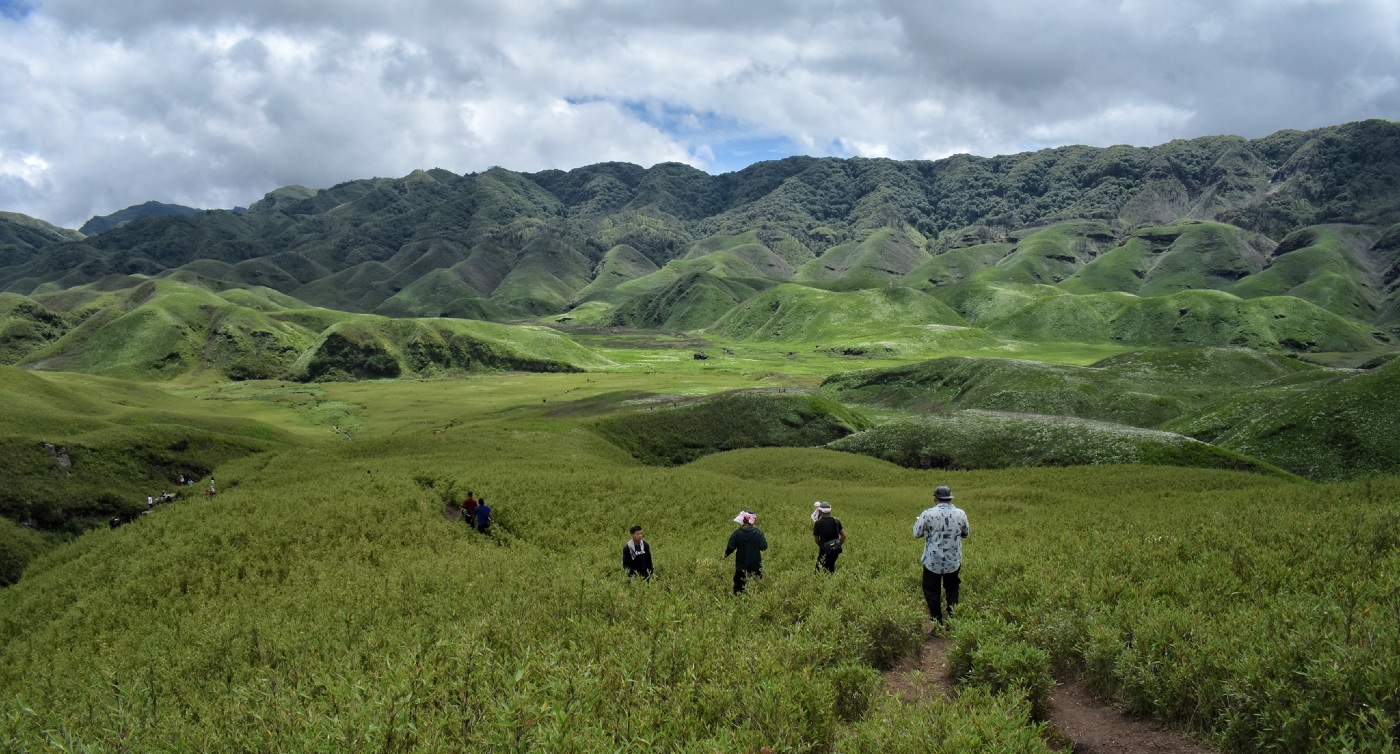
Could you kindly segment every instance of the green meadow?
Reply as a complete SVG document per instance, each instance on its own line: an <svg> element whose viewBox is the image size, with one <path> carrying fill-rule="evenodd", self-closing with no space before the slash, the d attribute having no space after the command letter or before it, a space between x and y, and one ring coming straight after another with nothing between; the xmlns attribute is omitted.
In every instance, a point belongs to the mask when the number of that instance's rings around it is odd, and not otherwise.
<svg viewBox="0 0 1400 754"><path fill-rule="evenodd" d="M1178 727L1227 751L1391 751L1400 717L1400 542L1393 476L1321 484L1278 472L1112 463L1054 468L922 469L817 446L885 422L892 408L840 402L817 383L849 360L807 355L813 374L779 372L787 356L768 352L693 359L694 342L666 350L655 341L602 349L614 368L574 373L489 373L443 378L317 383L184 381L157 385L66 373L6 373L5 425L75 447L130 447L142 426L164 443L171 426L210 443L171 457L175 467L218 476L217 496L187 495L123 526L63 539L13 525L6 537L36 552L17 582L0 592L0 737L9 751L545 751L1036 752L1052 750L1042 716L1055 679L1083 679L1103 701ZM881 674L918 650L928 626L919 588L919 541L909 531L936 484L950 484L973 523L965 554L963 605L950 630L956 697L907 703L884 689ZM754 510L770 542L762 580L734 599L722 550L738 509ZM813 573L811 501L830 500L851 537L835 575ZM651 583L623 578L619 552L632 524L644 525L660 571ZM462 525L455 506L469 489L496 508L496 525L485 537ZM86 477L92 467L76 456L68 478L50 460L26 481L36 491ZM1260 361L1248 379L1285 378L1302 366ZM98 467L125 495L154 480ZM635 451L670 444L697 450L655 459ZM747 355L757 369L724 362Z"/></svg>
<svg viewBox="0 0 1400 754"><path fill-rule="evenodd" d="M677 163L458 174L439 169L315 188L283 186L239 212L142 204L72 231L0 211L0 750L22 752L948 752L1064 752L1067 740L1046 721L1055 684L1079 682L1102 702L1226 752L1393 752L1400 748L1400 303L1400 124L1376 120L1258 138L1206 137L1151 147L1068 147L1016 155L909 161L792 157L717 176ZM942 683L911 667L930 638L912 523L945 483L971 518L958 616L938 633L956 693L905 701L900 686ZM735 599L723 548L739 509L755 510L769 541L764 577ZM812 502L830 501L850 536L836 574L815 573ZM631 525L643 525L659 570L650 582L624 579L619 554ZM464 526L458 506L469 490L496 509L489 535Z"/></svg>

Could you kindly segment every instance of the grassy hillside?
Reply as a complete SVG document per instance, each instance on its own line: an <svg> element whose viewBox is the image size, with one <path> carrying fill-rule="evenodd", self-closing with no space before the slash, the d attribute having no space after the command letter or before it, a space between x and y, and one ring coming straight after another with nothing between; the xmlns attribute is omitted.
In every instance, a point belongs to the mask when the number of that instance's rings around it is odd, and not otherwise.
<svg viewBox="0 0 1400 754"><path fill-rule="evenodd" d="M741 391L685 401L668 400L661 396L633 396L621 402L622 413L599 420L594 426L600 434L644 463L656 465L680 465L713 452L754 447L818 447L863 428L868 425L838 403L818 392L771 390Z"/></svg>
<svg viewBox="0 0 1400 754"><path fill-rule="evenodd" d="M1254 235L1224 224L1183 221L1172 226L1139 229L1124 243L1094 259L1068 276L1060 287L1067 292L1081 294L1121 291L1143 296L1164 296L1187 290L1229 290L1238 281L1261 271L1267 262L1264 252L1256 248Z"/></svg>
<svg viewBox="0 0 1400 754"><path fill-rule="evenodd" d="M656 264L631 246L620 244L608 249L590 283L578 292L577 299L580 303L592 300L612 300L611 295L616 288L626 282L649 275L659 269Z"/></svg>
<svg viewBox="0 0 1400 754"><path fill-rule="evenodd" d="M635 296L614 308L606 322L610 325L645 329L696 330L708 327L740 303L753 297L756 292L754 284L761 281L737 281L703 272L687 274L656 290Z"/></svg>
<svg viewBox="0 0 1400 754"><path fill-rule="evenodd" d="M971 278L978 281L1013 283L1028 285L1041 284L1055 284L1069 277L1114 243L1114 236L1111 228L1103 222L1075 222L1058 224L1029 232L1022 237L1010 236L1011 249L994 265L975 273Z"/></svg>
<svg viewBox="0 0 1400 754"><path fill-rule="evenodd" d="M1400 673L1399 630L1389 607L1400 564L1392 480L1322 485L1238 472L1134 466L964 472L903 469L874 459L817 449L754 449L715 454L678 468L648 468L584 427L589 417L541 414L541 398L595 399L637 379L626 375L527 375L503 379L325 385L325 399L359 407L355 442L335 437L223 464L218 505L176 504L115 531L102 530L46 554L0 596L0 685L7 689L1 734L12 748L162 749L505 750L593 751L632 748L692 751L1048 751L1030 715L1054 676L1075 677L1132 712L1178 723L1231 751L1386 751L1400 713L1392 681ZM882 689L879 671L916 651L925 626L911 524L935 484L950 484L973 522L964 560L964 600L950 633L957 700L908 703ZM741 507L756 511L769 542L763 579L732 600L723 544ZM833 577L812 574L811 501L830 500L852 538ZM651 584L622 578L617 553L633 523L644 525L660 572ZM466 488L486 498L498 512L492 534L481 537L450 517ZM282 387L246 384L215 392L228 410L291 418L263 406ZM651 375L653 387L688 390L689 377Z"/></svg>
<svg viewBox="0 0 1400 754"><path fill-rule="evenodd" d="M12 367L0 367L0 512L7 527L17 522L49 535L43 544L107 523L112 516L128 519L146 510L146 498L167 491L188 494L176 486L180 475L204 480L215 467L232 459L288 446L290 435L263 422L223 415L206 404L177 400L158 390L124 382L91 377L44 378ZM0 579L9 584L36 552L32 535L0 546Z"/></svg>
<svg viewBox="0 0 1400 754"><path fill-rule="evenodd" d="M882 229L857 242L832 247L816 258L802 265L796 272L795 280L806 283L829 283L839 281L844 288L881 287L897 283L912 271L929 261L929 255L907 234L896 229Z"/></svg>
<svg viewBox="0 0 1400 754"><path fill-rule="evenodd" d="M1370 371L1354 372L1306 391L1295 390L1236 395L1219 407L1201 415L1181 418L1169 426L1173 429L1255 457L1266 458L1281 467L1313 479L1332 480L1393 473L1400 458L1400 406L1394 398L1400 388L1400 362L1393 361Z"/></svg>
<svg viewBox="0 0 1400 754"><path fill-rule="evenodd" d="M875 428L826 444L831 449L865 455L912 468L961 470L1113 464L1145 464L1253 471L1282 476L1285 472L1247 456L1172 433L1064 417L969 410L924 415L918 419L887 422Z"/></svg>
<svg viewBox="0 0 1400 754"><path fill-rule="evenodd" d="M363 317L330 326L288 369L288 374L296 379L313 380L373 379L501 369L531 371L577 371L584 367L604 366L609 362L550 330L538 327L500 325L484 322L442 319L426 320L396 320L373 317Z"/></svg>
<svg viewBox="0 0 1400 754"><path fill-rule="evenodd" d="M44 347L60 337L67 331L68 325L62 318L28 297L11 294L0 294L0 364L14 364L29 354Z"/></svg>
<svg viewBox="0 0 1400 754"><path fill-rule="evenodd" d="M846 292L831 292L793 284L785 284L773 288L745 302L714 324L711 331L728 338L778 340L796 343L828 342L836 344L859 337L885 333L899 328L938 325L965 327L966 323L953 311L931 296L906 288L884 288Z"/></svg>
<svg viewBox="0 0 1400 754"><path fill-rule="evenodd" d="M1269 267L1240 281L1226 290L1245 298L1264 296L1296 296L1342 316L1362 321L1374 321L1381 299L1372 270L1357 252L1371 245L1365 238L1357 238L1355 228L1322 226L1303 229L1285 238L1273 252Z"/></svg>
<svg viewBox="0 0 1400 754"><path fill-rule="evenodd" d="M1288 359L1268 356L1244 349L1207 348L1136 352L1112 357L1089 367L1022 360L947 357L903 366L833 374L824 381L821 388L841 400L923 413L955 408L1074 417L1148 428L1157 427L1173 419L1207 410L1237 394L1258 394L1265 385L1278 384L1291 392L1336 379L1336 373Z"/></svg>
<svg viewBox="0 0 1400 754"><path fill-rule="evenodd" d="M484 321L434 318L397 320L307 307L302 302L270 289L230 289L217 293L203 287L203 281L185 272L169 279L148 281L115 294L69 292L41 297L55 307L72 307L53 311L30 299L7 294L8 311L0 315L0 343L11 360L33 368L74 371L142 379L169 379L207 372L236 379L325 379L374 378L488 369L569 370L607 365L608 361L553 332L539 328L499 325ZM448 272L428 276L444 284L436 289L427 282L394 299L399 306L437 309L432 305L455 293L463 297L446 305L480 309L471 313L501 314L491 301L472 295Z"/></svg>
<svg viewBox="0 0 1400 754"><path fill-rule="evenodd" d="M1034 302L985 327L994 334L1022 340L1091 342L1108 341L1139 347L1241 346L1255 349L1318 352L1352 352L1376 350L1385 347L1372 328L1327 311L1301 299L1289 297L1242 299L1219 291L1195 290L1165 296L1146 298L1119 293L1047 297Z"/></svg>

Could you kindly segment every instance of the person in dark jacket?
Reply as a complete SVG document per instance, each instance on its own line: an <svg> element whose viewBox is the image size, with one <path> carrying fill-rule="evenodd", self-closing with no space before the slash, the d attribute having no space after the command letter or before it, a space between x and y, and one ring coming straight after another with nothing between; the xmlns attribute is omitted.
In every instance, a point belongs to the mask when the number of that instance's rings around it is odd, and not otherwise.
<svg viewBox="0 0 1400 754"><path fill-rule="evenodd" d="M622 556L623 567L629 577L640 576L645 579L649 579L654 572L651 547L643 538L643 530L641 526L633 526L630 530L631 537L623 547Z"/></svg>
<svg viewBox="0 0 1400 754"><path fill-rule="evenodd" d="M756 514L749 511L741 511L734 521L741 526L730 535L723 558L727 559L731 553L736 553L733 587L733 594L738 595L744 591L749 576L762 578L762 552L769 547L762 531L755 526Z"/></svg>
<svg viewBox="0 0 1400 754"><path fill-rule="evenodd" d="M832 515L830 503L819 501L814 503L813 522L813 535L818 548L816 570L834 573L836 561L843 549L847 536L842 523Z"/></svg>
<svg viewBox="0 0 1400 754"><path fill-rule="evenodd" d="M484 497L477 500L477 504L475 512L476 529L483 534L487 534L490 526L493 520L491 507L485 502Z"/></svg>

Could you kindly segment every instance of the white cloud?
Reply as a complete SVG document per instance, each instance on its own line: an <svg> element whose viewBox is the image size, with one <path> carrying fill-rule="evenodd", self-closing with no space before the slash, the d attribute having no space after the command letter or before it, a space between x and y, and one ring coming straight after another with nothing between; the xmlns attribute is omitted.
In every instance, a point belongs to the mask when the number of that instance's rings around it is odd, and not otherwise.
<svg viewBox="0 0 1400 754"><path fill-rule="evenodd" d="M1185 0L1165 5L1147 0L1094 0L922 3L911 0L840 0L819 8L797 0L663 4L641 0L551 0L512 4L481 0L329 0L214 2L210 0L44 0L25 18L0 21L0 207L70 226L151 198L205 207L246 204L282 184L324 186L358 177L404 175L416 168L441 167L461 173L497 165L518 170L563 169L609 160L729 166L760 144L789 144L807 153L929 159L959 152L997 154L1068 143L1145 145L1222 132L1257 137L1282 128L1310 128L1369 117L1400 118L1400 7L1391 0Z"/></svg>

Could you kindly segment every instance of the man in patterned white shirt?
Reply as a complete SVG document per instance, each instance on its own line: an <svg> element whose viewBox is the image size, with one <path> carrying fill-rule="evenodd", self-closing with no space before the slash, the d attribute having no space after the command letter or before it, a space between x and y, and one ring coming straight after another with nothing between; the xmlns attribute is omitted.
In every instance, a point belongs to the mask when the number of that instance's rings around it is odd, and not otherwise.
<svg viewBox="0 0 1400 754"><path fill-rule="evenodd" d="M923 567L922 587L931 619L936 623L946 625L942 608L942 590L947 592L947 617L951 618L960 597L960 571L963 539L969 536L970 530L966 513L952 504L953 496L948 486L938 486L934 492L936 505L923 511L913 525L913 536L927 539L921 559Z"/></svg>

